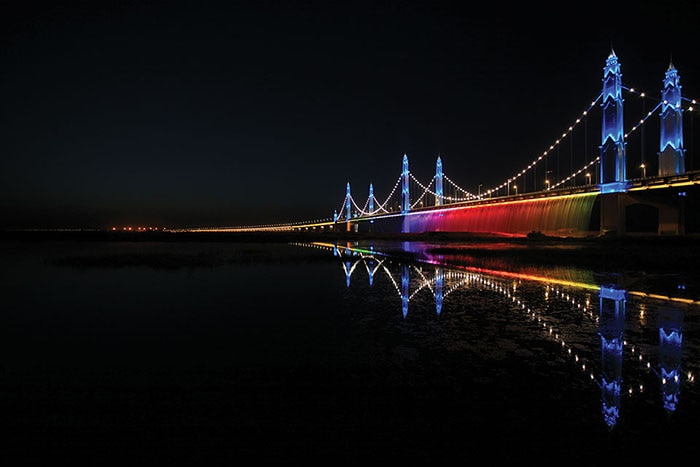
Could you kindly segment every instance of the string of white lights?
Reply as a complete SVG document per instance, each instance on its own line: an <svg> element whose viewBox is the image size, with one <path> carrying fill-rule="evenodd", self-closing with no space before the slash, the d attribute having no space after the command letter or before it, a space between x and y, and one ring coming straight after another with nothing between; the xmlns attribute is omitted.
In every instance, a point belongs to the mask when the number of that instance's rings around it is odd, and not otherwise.
<svg viewBox="0 0 700 467"><path fill-rule="evenodd" d="M427 279L423 272L420 268L414 266L413 269L420 275L422 280L419 287L409 296L409 303L413 298L414 296L426 287L430 290L431 294L436 294L431 284L431 281ZM434 278L433 281L434 283Z"/></svg>
<svg viewBox="0 0 700 467"><path fill-rule="evenodd" d="M459 186L452 180L448 176L443 174L443 178L459 192L460 191L464 193L466 197L455 197L443 196L444 200L448 201L457 202L461 202L466 201L473 200L478 198L478 196L473 194L467 190Z"/></svg>
<svg viewBox="0 0 700 467"><path fill-rule="evenodd" d="M546 189L548 190L553 189L557 187L565 185L569 181L595 164L600 160L600 157L598 156L583 167L570 175L559 182Z"/></svg>
<svg viewBox="0 0 700 467"><path fill-rule="evenodd" d="M512 182L517 180L531 170L534 170L536 166L548 156L561 142L564 139L573 132L574 128L582 122L602 97L602 91L580 115L575 121L552 145L523 169L515 175L507 179L506 181L495 187L486 191L484 195L492 195L495 191L496 195L500 189L509 187Z"/></svg>

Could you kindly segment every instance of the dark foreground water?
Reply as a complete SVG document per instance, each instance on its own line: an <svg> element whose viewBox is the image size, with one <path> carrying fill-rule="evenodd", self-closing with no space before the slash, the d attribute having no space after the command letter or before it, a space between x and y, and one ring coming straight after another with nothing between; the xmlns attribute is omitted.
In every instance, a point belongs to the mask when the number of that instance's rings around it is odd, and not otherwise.
<svg viewBox="0 0 700 467"><path fill-rule="evenodd" d="M693 459L699 453L700 393L696 379L700 364L700 295L696 279L680 273L592 271L574 267L535 267L504 259L479 260L468 255L442 254L421 243L317 245L135 242L37 243L7 242L1 248L3 344L0 392L5 457L29 460L71 460L143 462L198 461L323 461L332 465L371 461L519 463L530 460L553 465L606 465L613 461L678 462L680 458Z"/></svg>

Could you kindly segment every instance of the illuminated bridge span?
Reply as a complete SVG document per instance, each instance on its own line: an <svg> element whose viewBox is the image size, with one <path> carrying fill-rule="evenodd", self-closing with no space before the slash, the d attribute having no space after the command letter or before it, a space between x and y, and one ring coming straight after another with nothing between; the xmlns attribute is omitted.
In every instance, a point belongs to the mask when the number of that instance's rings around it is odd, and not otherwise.
<svg viewBox="0 0 700 467"><path fill-rule="evenodd" d="M682 97L679 75L672 62L666 70L661 98L648 113L642 104L643 116L626 132L623 120L623 91L643 100L649 100L647 94L622 85L620 62L612 50L605 63L602 90L580 115L543 153L497 186L482 190L480 185L475 193L461 187L443 173L443 162L438 156L434 177L427 183L420 182L410 171L408 157L404 154L402 172L388 196L382 200L376 198L372 183L366 201L358 204L348 182L342 207L336 210L333 220L347 230L414 233L425 232L482 232L524 235L533 232L558 235L581 236L602 233L624 234L630 231L652 231L658 234L685 234L685 199L690 191L700 183L700 173L687 172L683 134L683 111L692 110L697 101ZM660 145L654 164L644 159L642 138L642 158L633 178L628 177L627 139L634 133L639 135L651 117L659 117ZM574 131L586 123L595 108L602 112L601 141L597 155L588 157L584 148L585 160L577 167L573 162ZM565 173L560 172L562 146L566 141L571 158Z"/></svg>
<svg viewBox="0 0 700 467"><path fill-rule="evenodd" d="M651 98L647 93L623 85L620 62L612 50L603 67L602 90L545 150L498 185L484 188L479 184L476 190L465 189L443 172L443 161L438 155L434 177L427 182L419 180L409 169L408 156L404 154L401 173L387 196L378 199L370 182L367 199L359 199L352 193L350 181L346 185L344 198L331 219L272 225L240 227L228 229L234 231L334 230L339 231L399 233L444 232L484 232L523 236L532 232L562 236L581 236L643 232L668 235L686 234L687 203L697 199L700 171L686 170L686 152L683 135L684 113L692 117L696 100L682 97L679 73L671 62L665 73L660 99ZM644 127L654 120L660 133L658 151L653 158L646 158L644 151ZM601 139L596 151L588 151L586 137L574 137L575 132L587 132L594 111L601 113L592 123L599 124ZM642 113L630 128L626 129L623 118L623 92ZM630 142L639 148L640 158L629 159ZM646 107L650 101L653 105L649 111Z"/></svg>

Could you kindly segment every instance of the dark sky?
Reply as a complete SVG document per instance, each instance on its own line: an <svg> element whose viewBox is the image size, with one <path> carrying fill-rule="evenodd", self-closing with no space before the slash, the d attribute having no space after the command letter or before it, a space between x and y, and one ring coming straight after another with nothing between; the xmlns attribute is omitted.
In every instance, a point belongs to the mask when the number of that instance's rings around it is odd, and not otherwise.
<svg viewBox="0 0 700 467"><path fill-rule="evenodd" d="M466 189L499 184L541 154L600 92L603 66L612 46L620 60L624 84L660 97L664 74L671 60L680 73L684 96L700 97L700 7L682 1L606 6L609 2L572 2L555 10L548 1L543 6L484 1L477 10L472 2L134 2L20 2L22 7L2 5L0 37L0 228L105 227L128 224L176 227L244 225L327 218L341 206L347 181L358 198L366 199L369 182L382 200L400 175L403 153L409 156L411 173L428 182L440 154L446 175Z"/></svg>

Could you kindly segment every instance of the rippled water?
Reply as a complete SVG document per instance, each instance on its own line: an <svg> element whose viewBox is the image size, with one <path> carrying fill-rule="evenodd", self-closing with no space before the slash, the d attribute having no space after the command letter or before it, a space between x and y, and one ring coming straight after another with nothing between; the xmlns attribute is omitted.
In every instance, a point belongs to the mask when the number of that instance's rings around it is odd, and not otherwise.
<svg viewBox="0 0 700 467"><path fill-rule="evenodd" d="M519 462L530 459L542 462L595 465L615 460L662 460L694 453L700 398L698 386L700 297L695 277L650 271L592 271L581 268L525 265L507 257L484 259L443 254L432 245L415 243L342 244L128 243L63 243L11 243L2 245L2 292L5 329L1 393L10 449L28 458L183 460L268 460L385 461L410 460Z"/></svg>

